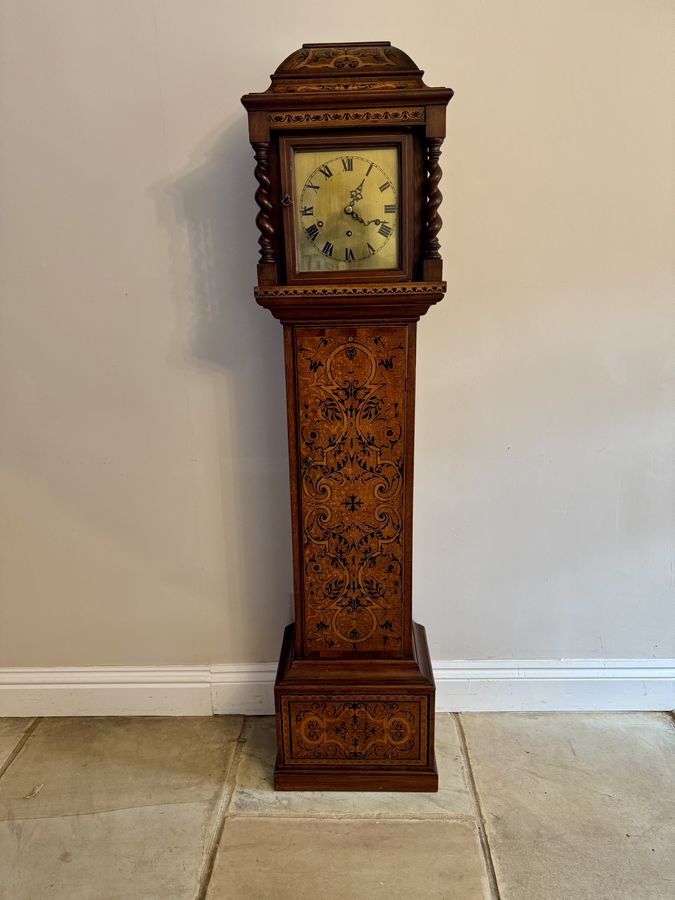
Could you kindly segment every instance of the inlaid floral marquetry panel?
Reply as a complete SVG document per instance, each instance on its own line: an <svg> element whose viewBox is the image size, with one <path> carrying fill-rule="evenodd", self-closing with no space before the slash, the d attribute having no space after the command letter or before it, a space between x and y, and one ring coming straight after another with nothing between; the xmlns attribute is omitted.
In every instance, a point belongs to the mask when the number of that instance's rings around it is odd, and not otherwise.
<svg viewBox="0 0 675 900"><path fill-rule="evenodd" d="M405 64L408 59L398 48L388 46L366 46L350 48L339 46L306 47L295 54L284 64L289 70L310 69L324 69L355 70L373 68L397 68Z"/></svg>
<svg viewBox="0 0 675 900"><path fill-rule="evenodd" d="M338 762L365 765L369 763L397 765L425 765L422 748L426 748L426 697L384 696L359 699L343 696L328 697L316 696L283 698L283 725L286 763L325 765Z"/></svg>
<svg viewBox="0 0 675 900"><path fill-rule="evenodd" d="M374 327L366 326L345 328L297 328L296 333L296 361L303 590L304 653L347 656L375 651L393 656L400 654L403 620L403 501L405 438L406 326Z"/></svg>

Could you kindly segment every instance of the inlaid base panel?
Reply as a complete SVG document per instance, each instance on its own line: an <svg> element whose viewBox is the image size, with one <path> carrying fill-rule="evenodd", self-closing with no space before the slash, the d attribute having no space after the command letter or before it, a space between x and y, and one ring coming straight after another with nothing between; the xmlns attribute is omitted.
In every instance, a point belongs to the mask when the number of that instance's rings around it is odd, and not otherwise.
<svg viewBox="0 0 675 900"><path fill-rule="evenodd" d="M424 766L427 762L427 734L428 702L425 696L412 697L404 695L362 694L356 699L353 694L323 694L282 696L281 701L284 762L286 766L310 764L320 766L331 765L338 761L341 765L352 767L375 762L384 766Z"/></svg>
<svg viewBox="0 0 675 900"><path fill-rule="evenodd" d="M278 745L275 784L277 790L385 790L436 791L438 784L434 755L433 734L435 689L429 674L428 653L423 629L416 625L416 650L427 655L426 664L420 666L417 660L369 660L366 667L357 663L343 662L328 668L323 660L293 660L293 626L288 626L275 691Z"/></svg>

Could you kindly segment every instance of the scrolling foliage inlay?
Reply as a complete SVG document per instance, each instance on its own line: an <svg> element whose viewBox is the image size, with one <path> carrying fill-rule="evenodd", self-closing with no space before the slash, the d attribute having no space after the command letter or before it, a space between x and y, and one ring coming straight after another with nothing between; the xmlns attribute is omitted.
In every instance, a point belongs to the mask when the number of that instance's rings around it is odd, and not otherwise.
<svg viewBox="0 0 675 900"><path fill-rule="evenodd" d="M286 64L289 69L330 69L345 70L376 68L395 68L404 64L406 57L399 49L390 46L374 47L365 46L357 47L326 46L328 47L303 47L294 57L292 61Z"/></svg>
<svg viewBox="0 0 675 900"><path fill-rule="evenodd" d="M336 761L358 763L423 764L421 732L426 711L423 698L401 697L392 698L385 697L356 700L339 697L333 699L314 697L290 699L285 712L290 726L290 740L286 749L287 762L329 764Z"/></svg>
<svg viewBox="0 0 675 900"><path fill-rule="evenodd" d="M302 539L305 652L325 655L373 652L394 656L400 654L403 619L403 505L406 338L406 327L364 327L341 328L304 328L297 331L298 412Z"/></svg>
<svg viewBox="0 0 675 900"><path fill-rule="evenodd" d="M290 126L317 123L328 125L335 123L349 122L358 124L385 123L415 120L424 121L425 115L424 109L420 107L410 107L382 110L348 110L328 111L286 112L270 113L267 118L272 125L285 125Z"/></svg>

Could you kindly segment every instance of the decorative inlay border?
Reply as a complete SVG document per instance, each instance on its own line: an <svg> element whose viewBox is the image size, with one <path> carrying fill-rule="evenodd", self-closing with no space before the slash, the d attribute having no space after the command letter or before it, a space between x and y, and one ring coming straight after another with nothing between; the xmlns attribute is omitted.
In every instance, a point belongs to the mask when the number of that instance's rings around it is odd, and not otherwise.
<svg viewBox="0 0 675 900"><path fill-rule="evenodd" d="M420 86L420 79L403 79L394 81L371 81L349 82L327 81L323 82L294 84L287 82L276 84L272 87L273 92L296 93L335 91L346 91L395 90L405 88L414 88Z"/></svg>
<svg viewBox="0 0 675 900"><path fill-rule="evenodd" d="M385 295L389 296L434 295L445 292L446 288L445 282L427 282L423 283L403 283L387 285L370 285L356 286L324 285L276 287L258 287L254 289L256 298L292 298L315 297L339 297Z"/></svg>
<svg viewBox="0 0 675 900"><path fill-rule="evenodd" d="M426 753L428 741L427 712L427 696L402 695L361 695L306 695L284 696L282 702L282 727L285 765L329 766L334 764L357 766L423 766L427 764Z"/></svg>
<svg viewBox="0 0 675 900"><path fill-rule="evenodd" d="M423 122L425 118L425 111L423 107L408 107L382 110L352 110L326 111L316 110L304 112L281 112L268 114L268 120L271 125L300 126L317 123L327 124L347 122L364 123L414 121Z"/></svg>

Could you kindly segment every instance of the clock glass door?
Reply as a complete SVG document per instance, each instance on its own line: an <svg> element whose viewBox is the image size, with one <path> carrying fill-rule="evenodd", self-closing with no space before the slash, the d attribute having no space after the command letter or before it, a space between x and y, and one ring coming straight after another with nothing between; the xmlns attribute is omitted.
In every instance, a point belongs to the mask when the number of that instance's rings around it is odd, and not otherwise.
<svg viewBox="0 0 675 900"><path fill-rule="evenodd" d="M354 270L395 270L401 268L400 211L400 146L355 146L295 149L293 156L293 198L296 268L298 273L348 272Z"/></svg>

